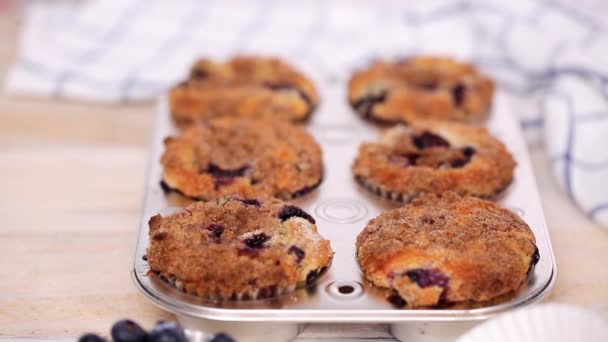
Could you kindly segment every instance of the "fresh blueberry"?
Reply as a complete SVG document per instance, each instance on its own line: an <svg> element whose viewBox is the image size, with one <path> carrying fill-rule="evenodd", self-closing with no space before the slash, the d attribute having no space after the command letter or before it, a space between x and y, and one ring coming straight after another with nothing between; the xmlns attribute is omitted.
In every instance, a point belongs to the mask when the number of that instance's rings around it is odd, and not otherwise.
<svg viewBox="0 0 608 342"><path fill-rule="evenodd" d="M134 322L130 320L124 319L126 320L121 320L115 323L111 329L111 334L113 341L118 342L131 342L146 341L148 335L139 325Z"/></svg>
<svg viewBox="0 0 608 342"><path fill-rule="evenodd" d="M283 207L279 213L279 218L283 221L295 216L296 217L300 217L309 221L310 223L315 224L315 219L309 214L300 208L292 205L293 206L287 206Z"/></svg>
<svg viewBox="0 0 608 342"><path fill-rule="evenodd" d="M305 251L294 245L292 245L288 250L288 254L295 254L297 263L300 263L303 259L305 256Z"/></svg>
<svg viewBox="0 0 608 342"><path fill-rule="evenodd" d="M88 333L83 335L78 339L78 342L105 342L105 339L104 339L97 335L92 333Z"/></svg>
<svg viewBox="0 0 608 342"><path fill-rule="evenodd" d="M271 238L269 236L263 233L259 233L261 234L256 234L244 240L245 245L250 248L255 249L259 249L264 248L264 246L265 242L269 240Z"/></svg>
<svg viewBox="0 0 608 342"><path fill-rule="evenodd" d="M434 147L449 147L450 143L440 136L436 134L429 132L424 132L416 137L412 140L418 149L422 149Z"/></svg>
<svg viewBox="0 0 608 342"><path fill-rule="evenodd" d="M218 333L208 342L235 342L235 340L229 335L225 333Z"/></svg>
<svg viewBox="0 0 608 342"><path fill-rule="evenodd" d="M150 334L149 342L188 342L187 338L182 327L176 322L172 321L159 321L154 328Z"/></svg>
<svg viewBox="0 0 608 342"><path fill-rule="evenodd" d="M466 92L466 88L463 84L459 83L451 90L453 101L456 106L461 106L464 101L465 93Z"/></svg>

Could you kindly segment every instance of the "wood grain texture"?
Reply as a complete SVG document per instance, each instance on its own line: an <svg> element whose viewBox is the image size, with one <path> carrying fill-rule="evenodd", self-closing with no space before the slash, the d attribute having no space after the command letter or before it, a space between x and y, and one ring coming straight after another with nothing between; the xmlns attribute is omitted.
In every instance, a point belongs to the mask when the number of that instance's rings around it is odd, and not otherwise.
<svg viewBox="0 0 608 342"><path fill-rule="evenodd" d="M123 105L101 105L86 103L69 103L54 99L34 99L0 94L0 176L3 193L0 205L0 336L76 336L88 331L107 334L112 323L121 318L130 317L150 328L156 320L171 317L137 294L130 277L154 105L150 103ZM545 157L539 148L533 150L533 160L546 212L559 269L557 284L548 301L571 303L598 308L608 314L608 271L603 262L608 250L608 231L599 228L585 218L556 187ZM307 325L302 340L326 337L341 340L345 337L366 338L371 335L378 338L388 337L384 325L346 326L324 325ZM4 73L14 58L16 32L19 24L14 13L0 14L0 73Z"/></svg>

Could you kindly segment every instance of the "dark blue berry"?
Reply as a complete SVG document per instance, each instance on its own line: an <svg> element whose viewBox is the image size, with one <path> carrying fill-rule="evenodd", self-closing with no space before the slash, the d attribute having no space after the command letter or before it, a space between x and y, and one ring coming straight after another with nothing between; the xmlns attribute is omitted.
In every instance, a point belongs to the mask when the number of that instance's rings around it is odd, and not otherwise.
<svg viewBox="0 0 608 342"><path fill-rule="evenodd" d="M470 161L467 159L463 159L459 158L450 162L450 166L454 168L460 168L465 166Z"/></svg>
<svg viewBox="0 0 608 342"><path fill-rule="evenodd" d="M247 246L248 247L254 249L259 249L264 248L264 243L270 239L270 237L263 233L259 233L261 234L256 234L244 240L244 242Z"/></svg>
<svg viewBox="0 0 608 342"><path fill-rule="evenodd" d="M249 168L249 166L243 166L237 169L230 170L228 169L224 169L212 163L208 165L208 167L203 172L209 173L210 174L214 176L223 177L240 177L244 176L246 172Z"/></svg>
<svg viewBox="0 0 608 342"><path fill-rule="evenodd" d="M214 186L216 190L223 186L233 183L234 178L240 177L244 177L249 168L247 165L233 170L224 169L212 163L207 166L207 168L202 170L201 172L209 174L213 177L214 181Z"/></svg>
<svg viewBox="0 0 608 342"><path fill-rule="evenodd" d="M259 289L256 299L265 299L270 298L277 295L277 286L266 286L268 287L263 287Z"/></svg>
<svg viewBox="0 0 608 342"><path fill-rule="evenodd" d="M78 340L78 342L105 342L105 340L99 336L95 334L91 333L87 333L87 334L81 336Z"/></svg>
<svg viewBox="0 0 608 342"><path fill-rule="evenodd" d="M210 237L216 242L219 242L222 234L223 234L224 229L221 225L217 224L213 223L215 224L211 224L206 228L209 232Z"/></svg>
<svg viewBox="0 0 608 342"><path fill-rule="evenodd" d="M307 275L306 280L306 285L312 285L324 274L327 269L327 267L321 267L321 268L310 271Z"/></svg>
<svg viewBox="0 0 608 342"><path fill-rule="evenodd" d="M422 149L434 147L449 147L450 143L440 136L429 132L425 132L415 137L414 137L413 141L417 148Z"/></svg>
<svg viewBox="0 0 608 342"><path fill-rule="evenodd" d="M229 335L225 333L219 333L215 335L209 342L235 342L235 340Z"/></svg>
<svg viewBox="0 0 608 342"><path fill-rule="evenodd" d="M473 147L467 146L462 149L463 154L467 157L470 158L476 153L476 151Z"/></svg>
<svg viewBox="0 0 608 342"><path fill-rule="evenodd" d="M160 186L164 193L166 194L172 191L173 189L163 180L162 179L159 183Z"/></svg>
<svg viewBox="0 0 608 342"><path fill-rule="evenodd" d="M284 82L280 82L278 83L265 83L264 86L274 91L296 91L298 94L302 99L307 104L309 108L312 107L313 103L310 97L303 91L299 89L299 88L292 84Z"/></svg>
<svg viewBox="0 0 608 342"><path fill-rule="evenodd" d="M449 278L445 274L440 271L436 269L424 269L420 268L407 271L406 274L409 278L419 286L425 288L423 287L437 286L445 288L449 282Z"/></svg>
<svg viewBox="0 0 608 342"><path fill-rule="evenodd" d="M261 202L257 199L244 199L238 198L236 199L246 205L249 205L259 207L261 206Z"/></svg>
<svg viewBox="0 0 608 342"><path fill-rule="evenodd" d="M459 83L451 90L453 101L456 106L461 106L464 100L466 89L466 88L463 84Z"/></svg>
<svg viewBox="0 0 608 342"><path fill-rule="evenodd" d="M363 97L356 101L353 105L356 110L362 115L367 118L371 117L373 114L373 109L376 104L381 103L385 101L388 93L384 91L377 94L370 94Z"/></svg>
<svg viewBox="0 0 608 342"><path fill-rule="evenodd" d="M295 254L297 263L299 263L302 261L305 256L305 251L301 249L294 245L292 245L288 250L288 254Z"/></svg>
<svg viewBox="0 0 608 342"><path fill-rule="evenodd" d="M159 321L154 328L150 334L149 342L188 342L187 338L182 327L176 322L172 321Z"/></svg>
<svg viewBox="0 0 608 342"><path fill-rule="evenodd" d="M300 208L296 206L284 206L279 213L279 218L283 221L295 216L296 217L300 217L309 221L310 223L315 224L315 219L309 214Z"/></svg>
<svg viewBox="0 0 608 342"><path fill-rule="evenodd" d="M531 260L532 264L536 265L538 263L540 259L540 255L538 247L535 244L535 250L532 256Z"/></svg>
<svg viewBox="0 0 608 342"><path fill-rule="evenodd" d="M387 300L394 306L398 308L404 307L406 305L406 301L398 294L396 293L392 293L391 295L387 297Z"/></svg>
<svg viewBox="0 0 608 342"><path fill-rule="evenodd" d="M408 276L410 280L414 282L420 287L425 288L423 287L438 286L444 289L440 296L440 301L445 301L448 289L449 289L449 277L439 270L437 269L421 269L415 269L405 272L406 276Z"/></svg>
<svg viewBox="0 0 608 342"><path fill-rule="evenodd" d="M111 334L113 341L118 342L131 342L146 341L148 335L139 325L134 322L130 320L121 320L116 322L111 329Z"/></svg>

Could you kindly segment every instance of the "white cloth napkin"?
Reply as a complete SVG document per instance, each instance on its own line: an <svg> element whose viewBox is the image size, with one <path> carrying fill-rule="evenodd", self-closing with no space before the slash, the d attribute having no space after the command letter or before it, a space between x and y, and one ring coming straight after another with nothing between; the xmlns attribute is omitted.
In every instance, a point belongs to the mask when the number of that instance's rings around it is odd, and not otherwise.
<svg viewBox="0 0 608 342"><path fill-rule="evenodd" d="M18 59L6 78L7 91L75 99L113 102L149 99L154 97L185 76L188 68L197 56L223 58L239 53L252 53L280 55L302 68L320 70L328 79L345 83L350 72L374 58L420 54L442 54L472 61L495 78L510 95L513 113L521 118L521 123L531 135L543 138L557 177L565 192L587 215L604 225L608 224L608 35L593 6L606 13L607 6L599 1L582 1L592 11L580 12L580 2L568 1L577 7L554 1L459 0L407 2L389 1L281 1L275 0L211 1L108 0L80 2L35 1L27 5Z"/></svg>

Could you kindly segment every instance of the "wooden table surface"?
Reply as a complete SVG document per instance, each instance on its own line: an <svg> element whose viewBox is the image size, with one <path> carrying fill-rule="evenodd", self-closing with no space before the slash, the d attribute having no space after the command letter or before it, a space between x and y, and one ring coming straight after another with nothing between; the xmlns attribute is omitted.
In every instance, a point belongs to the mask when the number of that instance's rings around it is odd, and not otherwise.
<svg viewBox="0 0 608 342"><path fill-rule="evenodd" d="M0 92L0 177L4 194L0 202L0 216L3 222L0 228L0 336L75 336L87 331L107 333L112 323L121 318L130 317L150 328L156 320L170 317L137 293L130 277L154 107L152 102L126 105L106 105L12 96ZM558 265L557 284L546 301L577 304L598 309L608 316L608 267L604 264L608 253L608 230L596 226L581 214L557 188L541 148L530 147ZM0 15L0 78L15 59L18 24L15 14L9 11Z"/></svg>

